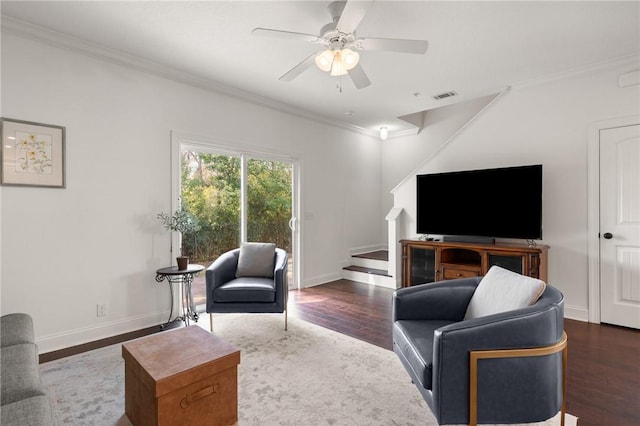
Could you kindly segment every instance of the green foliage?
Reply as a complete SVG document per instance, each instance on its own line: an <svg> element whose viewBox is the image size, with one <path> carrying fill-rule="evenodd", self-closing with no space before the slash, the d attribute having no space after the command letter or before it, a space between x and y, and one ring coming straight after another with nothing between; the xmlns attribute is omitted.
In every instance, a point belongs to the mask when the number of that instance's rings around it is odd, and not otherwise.
<svg viewBox="0 0 640 426"><path fill-rule="evenodd" d="M176 231L181 233L184 246L185 244L185 239L190 238L198 234L198 232L201 228L197 218L181 205L172 215L162 212L156 216L167 230ZM181 255L189 255L183 248L179 251Z"/></svg>
<svg viewBox="0 0 640 426"><path fill-rule="evenodd" d="M200 228L198 221L189 211L186 211L181 205L172 215L162 212L157 215L158 218L166 229L182 233L197 232Z"/></svg>
<svg viewBox="0 0 640 426"><path fill-rule="evenodd" d="M241 163L240 158L223 155L207 154L185 150L182 154L181 168L182 190L182 204L187 211L197 219L200 229L196 231L188 231L183 234L183 251L197 262L208 263L224 252L240 246ZM248 219L248 241L274 242L279 247L289 247L291 237L288 222L291 217L291 169L289 165L279 162L260 160L249 160L248 165L247 201Z"/></svg>
<svg viewBox="0 0 640 426"><path fill-rule="evenodd" d="M260 160L250 160L248 164L248 195L247 199L248 223L247 237L249 241L263 241L274 242L279 247L289 247L291 235L288 223L291 217L291 171L290 166L284 163Z"/></svg>

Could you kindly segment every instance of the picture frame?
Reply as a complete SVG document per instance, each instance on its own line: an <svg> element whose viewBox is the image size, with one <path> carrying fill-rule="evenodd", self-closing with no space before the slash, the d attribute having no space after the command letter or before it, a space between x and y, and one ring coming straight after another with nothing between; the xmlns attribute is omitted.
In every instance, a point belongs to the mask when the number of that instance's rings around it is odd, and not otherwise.
<svg viewBox="0 0 640 426"><path fill-rule="evenodd" d="M65 188L65 127L61 126L11 119L2 117L0 121L0 130L2 137L2 148L0 152L0 184L12 186L27 186L57 188Z"/></svg>

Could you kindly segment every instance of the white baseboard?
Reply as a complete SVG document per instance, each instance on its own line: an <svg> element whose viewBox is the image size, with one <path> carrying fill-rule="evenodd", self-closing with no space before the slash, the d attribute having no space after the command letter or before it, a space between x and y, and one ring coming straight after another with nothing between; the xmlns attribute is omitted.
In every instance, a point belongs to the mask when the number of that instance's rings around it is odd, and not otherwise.
<svg viewBox="0 0 640 426"><path fill-rule="evenodd" d="M565 318L582 321L585 322L589 322L589 313L587 309L580 307L565 304L564 308L564 312Z"/></svg>
<svg viewBox="0 0 640 426"><path fill-rule="evenodd" d="M66 332L42 337L36 340L39 352L41 354L67 348L86 343L91 342L150 327L164 323L167 319L169 315L169 310L162 312L138 316L115 321L107 322L94 326L77 329Z"/></svg>
<svg viewBox="0 0 640 426"><path fill-rule="evenodd" d="M311 287L342 279L341 272L337 272L330 274L324 274L309 278L304 281L302 287L303 288Z"/></svg>

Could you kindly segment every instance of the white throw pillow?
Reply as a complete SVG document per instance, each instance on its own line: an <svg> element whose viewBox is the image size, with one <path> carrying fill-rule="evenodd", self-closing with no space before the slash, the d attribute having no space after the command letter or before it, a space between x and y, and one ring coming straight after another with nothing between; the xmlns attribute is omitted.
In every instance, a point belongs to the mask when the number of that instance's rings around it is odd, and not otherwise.
<svg viewBox="0 0 640 426"><path fill-rule="evenodd" d="M274 276L275 258L275 244L271 243L243 243L241 246L236 273L236 277L267 277L271 278Z"/></svg>
<svg viewBox="0 0 640 426"><path fill-rule="evenodd" d="M467 308L465 319L471 319L522 308L534 304L544 292L546 285L544 281L519 274L494 265L482 279L475 291Z"/></svg>

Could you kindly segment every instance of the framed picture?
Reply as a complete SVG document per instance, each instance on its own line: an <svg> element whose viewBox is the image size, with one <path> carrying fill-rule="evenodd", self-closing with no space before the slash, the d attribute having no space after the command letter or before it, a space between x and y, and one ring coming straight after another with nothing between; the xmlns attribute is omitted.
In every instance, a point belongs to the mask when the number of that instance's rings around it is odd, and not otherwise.
<svg viewBox="0 0 640 426"><path fill-rule="evenodd" d="M32 186L61 188L65 188L65 127L4 118L0 118L0 125L2 137L2 148L0 156L0 165L1 169L0 182L4 185Z"/></svg>

